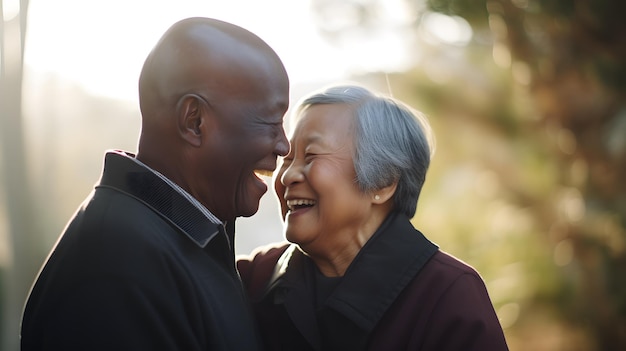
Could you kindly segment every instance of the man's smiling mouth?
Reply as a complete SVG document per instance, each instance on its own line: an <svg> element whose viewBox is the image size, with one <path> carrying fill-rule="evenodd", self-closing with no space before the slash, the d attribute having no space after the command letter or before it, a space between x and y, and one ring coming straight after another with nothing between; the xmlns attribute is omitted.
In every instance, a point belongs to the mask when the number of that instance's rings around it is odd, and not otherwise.
<svg viewBox="0 0 626 351"><path fill-rule="evenodd" d="M258 169L253 172L258 176L270 177L271 178L273 174L273 171L267 170Z"/></svg>

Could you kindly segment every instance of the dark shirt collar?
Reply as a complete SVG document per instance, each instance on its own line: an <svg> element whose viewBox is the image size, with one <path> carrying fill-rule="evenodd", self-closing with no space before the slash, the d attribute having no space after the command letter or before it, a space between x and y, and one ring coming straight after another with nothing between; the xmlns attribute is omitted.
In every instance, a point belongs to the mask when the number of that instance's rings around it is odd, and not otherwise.
<svg viewBox="0 0 626 351"><path fill-rule="evenodd" d="M223 225L214 223L186 198L153 172L134 161L134 154L118 151L110 151L106 153L103 174L98 187L108 187L127 194L139 200L152 209L177 228L199 246L203 248L220 232L224 233L230 240L233 235L234 222L228 226L231 232L227 233Z"/></svg>

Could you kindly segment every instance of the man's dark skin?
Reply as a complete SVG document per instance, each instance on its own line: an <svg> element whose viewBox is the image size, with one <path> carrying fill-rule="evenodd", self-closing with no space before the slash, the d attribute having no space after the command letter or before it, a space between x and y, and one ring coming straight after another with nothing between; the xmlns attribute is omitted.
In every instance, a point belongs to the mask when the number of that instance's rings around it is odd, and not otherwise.
<svg viewBox="0 0 626 351"><path fill-rule="evenodd" d="M220 21L208 19L190 19L175 26L167 32L147 59L142 72L139 85L142 128L137 157L141 161L164 175L190 193L222 221L229 221L239 216L250 216L257 211L260 198L267 189L254 175L254 171L271 171L275 169L277 156L285 156L290 148L282 127L283 117L289 105L289 84L287 74L280 60L268 45L249 32Z"/></svg>
<svg viewBox="0 0 626 351"><path fill-rule="evenodd" d="M255 214L268 185L256 174L274 171L278 157L288 154L289 145L282 126L289 101L289 83L286 71L276 53L257 36L237 26L209 18L190 18L174 24L164 35L147 58L139 79L139 91L142 126L137 155L119 150L106 152L102 177L71 219L33 286L24 310L21 332L21 350L182 350L261 350L258 332L234 265L234 218Z"/></svg>

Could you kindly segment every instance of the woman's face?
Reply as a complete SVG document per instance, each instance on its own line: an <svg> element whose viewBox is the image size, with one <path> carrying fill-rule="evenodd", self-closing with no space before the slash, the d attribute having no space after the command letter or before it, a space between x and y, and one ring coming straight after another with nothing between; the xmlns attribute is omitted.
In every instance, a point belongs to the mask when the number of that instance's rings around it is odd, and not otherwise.
<svg viewBox="0 0 626 351"><path fill-rule="evenodd" d="M356 182L356 176L353 164L354 148L354 118L352 108L345 104L326 104L311 106L300 115L291 140L291 150L284 160L275 178L275 189L281 205L282 216L286 223L286 239L299 245L305 252L326 254L334 250L340 250L354 240L367 219L371 206L370 196L360 191Z"/></svg>

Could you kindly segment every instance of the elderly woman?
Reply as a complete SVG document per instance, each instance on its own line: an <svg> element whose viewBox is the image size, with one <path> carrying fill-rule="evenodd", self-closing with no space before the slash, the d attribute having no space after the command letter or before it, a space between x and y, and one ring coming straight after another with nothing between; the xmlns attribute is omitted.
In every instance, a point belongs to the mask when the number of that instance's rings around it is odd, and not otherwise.
<svg viewBox="0 0 626 351"><path fill-rule="evenodd" d="M291 139L291 148L275 178L275 189L281 205L288 243L273 245L256 250L251 256L237 261L241 276L248 292L267 348L271 350L507 350L506 342L483 280L473 268L439 249L410 224L430 161L429 129L425 120L397 100L376 95L359 86L336 86L305 98L296 110L297 123Z"/></svg>

